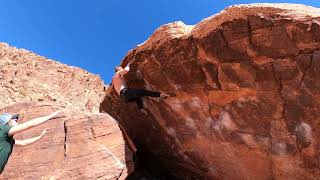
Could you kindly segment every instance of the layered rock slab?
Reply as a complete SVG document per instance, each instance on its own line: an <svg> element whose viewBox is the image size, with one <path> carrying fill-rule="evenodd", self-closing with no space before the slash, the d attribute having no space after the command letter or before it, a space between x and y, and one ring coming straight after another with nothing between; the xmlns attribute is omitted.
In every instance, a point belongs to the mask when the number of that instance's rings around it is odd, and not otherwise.
<svg viewBox="0 0 320 180"><path fill-rule="evenodd" d="M1 112L19 113L21 117L22 122L41 116L47 115L57 110L64 110L58 117L36 128L27 131L20 135L13 137L16 139L23 139L38 135L46 128L50 128L49 132L38 142L28 146L22 147L14 147L13 151L5 170L1 175L1 179L125 179L133 170L132 154L127 147L123 138L122 133L114 119L107 114L97 113L80 113L77 111L64 109L49 102L30 102L28 103L19 103L1 109Z"/></svg>
<svg viewBox="0 0 320 180"><path fill-rule="evenodd" d="M122 103L114 90L110 88L99 110L106 112L123 123L137 143L165 168L172 177L183 179L256 179L320 179L319 143L319 94L320 30L320 9L301 5L283 4L254 4L233 6L212 17L206 19L194 26L188 26L178 22L162 26L145 42L129 52L122 62L122 67L131 62L131 70L126 76L128 87L157 90L177 96L158 101L147 98L143 101L149 114L144 116L135 105Z"/></svg>

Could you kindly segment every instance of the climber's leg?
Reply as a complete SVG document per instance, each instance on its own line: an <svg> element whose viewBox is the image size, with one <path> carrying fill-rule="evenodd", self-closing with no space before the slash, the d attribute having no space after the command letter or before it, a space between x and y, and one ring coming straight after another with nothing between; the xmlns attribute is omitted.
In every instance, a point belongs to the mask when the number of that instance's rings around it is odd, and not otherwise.
<svg viewBox="0 0 320 180"><path fill-rule="evenodd" d="M133 93L135 92L130 90L132 89L124 88L125 89L121 90L120 95L121 99L122 99L126 102L136 102L137 105L139 109L143 109L144 108L143 106L143 102L141 98L142 97L138 97L137 94Z"/></svg>
<svg viewBox="0 0 320 180"><path fill-rule="evenodd" d="M136 98L135 101L137 105L140 110L143 109L144 109L143 102L141 98Z"/></svg>
<svg viewBox="0 0 320 180"><path fill-rule="evenodd" d="M127 91L127 96L137 98L139 98L147 96L152 97L160 97L161 95L161 93L159 92L151 91L143 89L138 89L128 88Z"/></svg>

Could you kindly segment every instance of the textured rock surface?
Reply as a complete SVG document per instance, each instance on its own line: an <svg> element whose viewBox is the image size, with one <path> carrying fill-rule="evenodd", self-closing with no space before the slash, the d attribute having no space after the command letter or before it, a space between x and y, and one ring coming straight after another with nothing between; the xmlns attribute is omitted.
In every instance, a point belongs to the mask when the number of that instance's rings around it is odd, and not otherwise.
<svg viewBox="0 0 320 180"><path fill-rule="evenodd" d="M57 109L62 109L64 117L61 117L37 128L26 132L20 136L14 138L25 138L37 135L46 127L51 128L48 134L39 142L26 147L15 147L8 164L0 179L113 179L125 179L133 170L132 154L127 148L120 130L114 119L107 114L98 113L99 106L104 97L106 88L102 80L97 76L87 72L79 68L69 66L44 58L26 50L10 47L6 44L0 42L0 102L1 112L11 112L20 114L23 121L44 115L49 114Z"/></svg>
<svg viewBox="0 0 320 180"><path fill-rule="evenodd" d="M38 135L46 128L50 128L49 132L38 142L29 146L23 147L15 147L3 174L1 175L1 179L82 179L125 179L129 172L132 172L133 168L132 154L126 147L122 137L122 133L112 117L106 114L96 113L80 113L76 111L71 111L65 110L55 119L34 129L25 132L14 139L20 139ZM21 103L1 109L1 112L6 112L19 113L24 121L49 114L61 108L47 103Z"/></svg>
<svg viewBox="0 0 320 180"><path fill-rule="evenodd" d="M129 52L123 61L122 65L132 62L130 72L125 76L129 87L141 87L177 95L158 102L153 99L145 99L144 103L149 113L147 116L139 112L135 104L123 104L112 88L107 94L100 109L118 119L125 125L136 142L150 159L160 161L156 164L149 161L150 166L161 164L172 176L184 179L290 179L320 179L320 129L320 72L320 9L301 5L279 4L255 4L230 7L218 14L208 18L194 26L188 26L178 22L162 26L145 42Z"/></svg>
<svg viewBox="0 0 320 180"><path fill-rule="evenodd" d="M18 49L11 47L4 43L0 43L0 106L7 106L17 102L40 101L48 101L55 102L55 104L63 105L67 108L77 109L83 111L97 112L100 104L104 96L105 87L103 81L97 76L76 67L71 67L45 58L23 49Z"/></svg>

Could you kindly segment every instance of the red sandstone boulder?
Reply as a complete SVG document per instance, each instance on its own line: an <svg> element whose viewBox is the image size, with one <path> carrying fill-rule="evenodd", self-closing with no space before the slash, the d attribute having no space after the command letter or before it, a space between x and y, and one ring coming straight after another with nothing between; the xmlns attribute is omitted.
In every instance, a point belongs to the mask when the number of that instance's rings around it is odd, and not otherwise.
<svg viewBox="0 0 320 180"><path fill-rule="evenodd" d="M171 176L181 179L320 179L320 167L319 154L320 118L320 9L301 5L283 4L256 4L233 6L193 26L184 25L181 21L162 26L145 42L129 52L122 62L122 67L131 62L131 70L126 76L128 87L156 90L177 95L164 100L157 101L147 97L143 101L149 114L145 115L139 111L134 103L128 104L122 103L113 88L109 90L99 110L108 113L122 122L146 156L150 158L149 165L162 165Z"/></svg>
<svg viewBox="0 0 320 180"><path fill-rule="evenodd" d="M13 151L5 170L1 175L1 179L51 179L125 179L133 170L132 154L125 144L122 133L114 119L107 114L95 113L79 113L78 111L64 110L57 118L15 137L15 139L22 139L38 135L46 128L50 128L49 132L38 142L28 146L22 147L14 147ZM49 114L61 108L47 103L20 103L1 109L1 112L19 113L23 122L31 119Z"/></svg>

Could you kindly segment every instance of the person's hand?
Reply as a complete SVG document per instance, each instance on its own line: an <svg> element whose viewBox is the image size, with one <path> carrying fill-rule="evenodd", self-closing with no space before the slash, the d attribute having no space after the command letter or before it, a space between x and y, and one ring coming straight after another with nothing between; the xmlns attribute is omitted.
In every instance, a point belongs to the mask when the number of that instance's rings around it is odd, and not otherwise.
<svg viewBox="0 0 320 180"><path fill-rule="evenodd" d="M41 138L43 136L48 132L49 128L47 128L44 130L43 131L40 136Z"/></svg>

